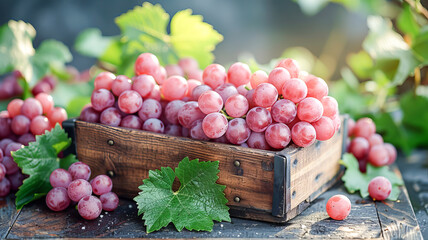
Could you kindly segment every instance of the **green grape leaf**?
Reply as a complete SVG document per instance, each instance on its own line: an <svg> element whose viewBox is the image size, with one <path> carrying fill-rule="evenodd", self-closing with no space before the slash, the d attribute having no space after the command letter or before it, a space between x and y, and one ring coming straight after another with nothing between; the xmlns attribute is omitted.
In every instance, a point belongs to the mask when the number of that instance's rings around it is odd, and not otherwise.
<svg viewBox="0 0 428 240"><path fill-rule="evenodd" d="M392 30L392 22L379 16L372 16L368 18L369 33L363 43L363 48L375 61L386 60L391 60L398 61L398 64L396 68L385 70L386 71L390 71L393 76L391 83L393 85L401 85L409 75L413 72L414 68L418 66L419 62L412 53L412 52L409 46L398 33ZM385 66L392 66L389 64ZM387 76L388 72L386 72Z"/></svg>
<svg viewBox="0 0 428 240"><path fill-rule="evenodd" d="M149 233L158 230L172 222L179 232L184 228L189 230L204 231L212 231L213 227L213 220L218 221L230 221L230 217L228 212L227 201L223 193L225 186L217 184L219 162L201 162L197 159L191 161L186 156L178 165L174 172L170 167L162 167L161 170L149 171L149 178L143 180L143 184L139 188L141 191L138 196L134 198L139 209L138 214L143 214L142 218L145 222L147 232ZM177 177L181 184L179 189L175 193L172 189L174 179Z"/></svg>
<svg viewBox="0 0 428 240"><path fill-rule="evenodd" d="M192 15L192 10L188 9L176 13L171 20L171 42L179 57L193 57L198 61L201 68L204 68L214 61L214 56L212 52L217 44L223 40L223 36L216 31L210 24L203 22L203 17L200 15Z"/></svg>
<svg viewBox="0 0 428 240"><path fill-rule="evenodd" d="M415 55L424 65L428 65L428 26L424 26L421 30L418 35L416 35L412 43L412 50Z"/></svg>
<svg viewBox="0 0 428 240"><path fill-rule="evenodd" d="M15 21L11 20L7 23L0 27L0 74L4 74L13 70L19 70L24 75L26 79L32 79L33 75L32 65L31 64L30 59L35 53L32 43L32 41L36 34L36 32L32 25L21 21Z"/></svg>
<svg viewBox="0 0 428 240"><path fill-rule="evenodd" d="M47 194L52 187L49 182L49 178L52 171L60 167L66 169L73 163L78 161L73 154L62 159L58 158L58 154L67 148L71 144L71 140L58 123L51 131L46 131L44 135L36 136L36 141L12 153L12 155L15 161L22 170L23 173L29 175L29 176L23 183L16 194L16 208L20 209L25 205Z"/></svg>
<svg viewBox="0 0 428 240"><path fill-rule="evenodd" d="M397 27L404 33L410 35L413 39L419 32L420 28L416 20L416 18L412 11L412 9L409 4L405 3L404 2L402 10L400 14L397 19Z"/></svg>
<svg viewBox="0 0 428 240"><path fill-rule="evenodd" d="M348 65L349 65L352 70L359 78L366 79L370 78L372 73L373 73L374 63L372 59L368 53L364 51L360 51L360 52L353 54L348 55L347 60Z"/></svg>
<svg viewBox="0 0 428 240"><path fill-rule="evenodd" d="M403 180L394 173L395 172L390 171L388 166L378 167L368 164L366 173L362 173L359 169L359 165L357 159L351 154L348 153L343 155L341 162L346 168L345 174L341 177L348 192L353 193L359 191L362 198L369 197L368 188L369 183L374 177L381 176L387 178L391 182L392 188L391 194L388 198L389 200L396 201L398 198L400 191L399 186L404 184Z"/></svg>

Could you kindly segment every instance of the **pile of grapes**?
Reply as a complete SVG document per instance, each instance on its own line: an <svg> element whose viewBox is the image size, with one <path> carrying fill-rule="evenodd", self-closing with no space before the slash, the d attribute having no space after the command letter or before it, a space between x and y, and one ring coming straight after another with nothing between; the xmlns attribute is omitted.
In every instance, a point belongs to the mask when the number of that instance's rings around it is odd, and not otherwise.
<svg viewBox="0 0 428 240"><path fill-rule="evenodd" d="M0 197L8 195L10 191L16 191L25 177L15 162L12 157L11 152L16 151L31 142L35 141L35 135L39 135L44 134L46 130L50 130L54 127L56 123L60 124L68 118L65 109L58 107L54 107L53 97L46 93L41 92L34 98L28 98L24 100L19 99L15 99L9 102L6 111L0 112Z"/></svg>
<svg viewBox="0 0 428 240"><path fill-rule="evenodd" d="M101 72L94 81L95 88L91 98L91 105L82 110L80 119L89 122L98 122L112 126L118 126L192 138L199 140L208 140L267 150L272 149L283 149L292 141L300 147L310 146L316 139L322 141L330 139L340 126L340 121L337 101L328 95L328 87L324 80L299 70L298 62L291 59L282 59L269 74L260 70L252 73L246 64L239 62L235 63L226 71L224 67L218 64L211 64L202 71L195 60L191 58L182 58L177 65L160 66L157 57L150 53L143 53L137 59L135 65L135 76L131 79L122 75L116 76L109 72Z"/></svg>
<svg viewBox="0 0 428 240"><path fill-rule="evenodd" d="M50 183L53 188L49 192L46 197L46 204L52 211L61 211L67 208L72 203L77 203L77 210L82 217L89 220L95 219L100 215L102 210L108 211L112 211L116 209L119 202L119 198L115 193L111 192L113 185L112 181L107 175L98 175L89 182L88 181L91 174L91 170L89 166L81 162L76 162L69 166L68 171L63 169L57 169L52 172L50 176ZM101 197L92 196L93 193Z"/></svg>

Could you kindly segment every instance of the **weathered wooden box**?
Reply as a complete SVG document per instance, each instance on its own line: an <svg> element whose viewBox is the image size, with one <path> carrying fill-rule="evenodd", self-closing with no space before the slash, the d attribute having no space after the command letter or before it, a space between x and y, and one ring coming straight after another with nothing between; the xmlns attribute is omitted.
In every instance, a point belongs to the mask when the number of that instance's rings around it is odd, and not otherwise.
<svg viewBox="0 0 428 240"><path fill-rule="evenodd" d="M302 148L292 145L281 151L269 151L247 148L226 144L202 141L136 130L108 126L69 119L62 124L73 140L74 146L70 151L75 151L79 160L88 164L92 170L92 175L106 174L112 177L115 192L122 197L133 198L139 191L138 186L142 184L142 179L147 178L149 170L159 169L166 166L175 168L181 159L187 156L191 159L198 158L203 161L218 161L220 170L218 183L226 186L225 193L230 209L231 216L273 222L285 222L299 214L318 196L336 182L341 174L339 160L345 148L346 135L346 121L332 139L323 142L317 141L309 147Z"/></svg>

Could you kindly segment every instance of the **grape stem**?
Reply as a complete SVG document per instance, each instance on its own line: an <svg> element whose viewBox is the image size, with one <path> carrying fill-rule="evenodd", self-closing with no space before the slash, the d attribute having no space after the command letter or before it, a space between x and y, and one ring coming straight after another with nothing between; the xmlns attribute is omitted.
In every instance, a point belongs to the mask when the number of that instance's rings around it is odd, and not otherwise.
<svg viewBox="0 0 428 240"><path fill-rule="evenodd" d="M226 113L226 110L225 112L222 108L222 110L220 110L220 113L224 115L225 116L227 120L233 120L234 118L230 116Z"/></svg>

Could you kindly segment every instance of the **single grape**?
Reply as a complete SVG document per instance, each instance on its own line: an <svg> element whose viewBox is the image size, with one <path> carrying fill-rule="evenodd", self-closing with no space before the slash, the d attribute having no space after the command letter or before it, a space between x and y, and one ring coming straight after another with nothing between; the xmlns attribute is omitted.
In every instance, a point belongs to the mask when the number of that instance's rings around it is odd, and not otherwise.
<svg viewBox="0 0 428 240"><path fill-rule="evenodd" d="M367 139L369 143L370 147L372 147L376 145L380 145L384 143L382 136L376 133L372 135Z"/></svg>
<svg viewBox="0 0 428 240"><path fill-rule="evenodd" d="M336 195L331 197L328 201L326 205L326 210L328 214L332 219L337 220L344 220L349 214L351 210L351 203L350 201L346 196L342 195Z"/></svg>
<svg viewBox="0 0 428 240"><path fill-rule="evenodd" d="M59 168L57 169L55 169L51 174L49 180L52 187L59 187L68 188L69 184L71 183L73 179L71 174L66 170Z"/></svg>
<svg viewBox="0 0 428 240"><path fill-rule="evenodd" d="M280 99L272 106L271 111L272 118L277 122L288 124L292 122L296 117L297 113L297 108L295 104L291 101L286 99Z"/></svg>
<svg viewBox="0 0 428 240"><path fill-rule="evenodd" d="M300 102L297 107L297 114L298 118L304 121L311 123L317 121L322 117L323 111L323 107L321 103L318 99L310 97L307 97Z"/></svg>
<svg viewBox="0 0 428 240"><path fill-rule="evenodd" d="M321 100L321 102L323 106L323 116L328 116L326 117L333 118L339 112L338 108L338 104L336 99L330 96L324 96Z"/></svg>
<svg viewBox="0 0 428 240"><path fill-rule="evenodd" d="M192 98L192 94L195 87L196 89L196 87L201 85L202 83L199 81L194 79L191 79L187 80L188 87L186 95L186 97Z"/></svg>
<svg viewBox="0 0 428 240"><path fill-rule="evenodd" d="M107 192L109 193L102 194L100 197L100 200L102 204L102 209L105 211L111 211L115 210L118 206L119 202L119 198L118 197L115 193L111 192Z"/></svg>
<svg viewBox="0 0 428 240"><path fill-rule="evenodd" d="M177 125L169 125L165 127L164 135L165 134L174 136L178 136L178 137L182 136L182 130L181 126Z"/></svg>
<svg viewBox="0 0 428 240"><path fill-rule="evenodd" d="M219 112L223 107L223 101L221 97L217 92L211 90L205 92L201 94L198 100L198 105L200 110L205 114L213 113L215 112Z"/></svg>
<svg viewBox="0 0 428 240"><path fill-rule="evenodd" d="M226 82L227 80L227 75L224 67L218 64L211 64L204 69L203 74L203 83L209 86L213 89L215 89Z"/></svg>
<svg viewBox="0 0 428 240"><path fill-rule="evenodd" d="M77 208L80 216L81 216L85 219L90 220L96 219L101 213L102 209L102 204L100 200L96 197L92 196L86 196L82 198L79 201Z"/></svg>
<svg viewBox="0 0 428 240"><path fill-rule="evenodd" d="M335 127L333 122L330 118L323 116L317 121L310 124L315 128L316 134L316 139L321 141L325 141L328 140L333 137L333 136L335 132Z"/></svg>
<svg viewBox="0 0 428 240"><path fill-rule="evenodd" d="M109 72L100 72L102 73L98 74L94 81L94 90L102 89L111 90L114 79L116 79L116 77L113 73Z"/></svg>
<svg viewBox="0 0 428 240"><path fill-rule="evenodd" d="M30 128L31 120L27 117L23 115L17 115L17 116L13 118L10 127L11 125L11 129L13 132L14 133L18 135L22 135L29 132Z"/></svg>
<svg viewBox="0 0 428 240"><path fill-rule="evenodd" d="M163 84L161 90L161 92L165 99L169 101L178 100L182 99L187 94L188 86L186 79L180 76L173 76L166 79L166 80Z"/></svg>
<svg viewBox="0 0 428 240"><path fill-rule="evenodd" d="M5 156L12 157L11 153L20 149L24 147L22 144L16 142L13 142L9 143L6 147L4 152L5 154Z"/></svg>
<svg viewBox="0 0 428 240"><path fill-rule="evenodd" d="M228 81L237 87L241 85L246 84L250 82L251 72L251 71L248 65L244 63L240 62L236 62L229 67L227 75L228 79Z"/></svg>
<svg viewBox="0 0 428 240"><path fill-rule="evenodd" d="M287 125L286 125L282 123L275 123L273 124L272 124L266 129L265 134L265 138L268 144L273 148L278 149L282 149L284 148L290 143L291 139L291 134L290 130Z"/></svg>
<svg viewBox="0 0 428 240"><path fill-rule="evenodd" d="M8 138L6 138L1 140L0 141L0 149L2 150L3 156L6 156L6 148L10 143L14 142L14 141Z"/></svg>
<svg viewBox="0 0 428 240"><path fill-rule="evenodd" d="M254 96L253 98L254 92L256 90L252 89L250 90L249 90L245 96L246 97L249 104L249 109L251 109L257 106L254 101Z"/></svg>
<svg viewBox="0 0 428 240"><path fill-rule="evenodd" d="M347 122L348 132L348 137L353 137L354 135L354 131L356 123L354 119L350 118L349 118Z"/></svg>
<svg viewBox="0 0 428 240"><path fill-rule="evenodd" d="M56 127L55 126L58 122L61 126L63 121L67 120L68 116L66 111L64 108L60 107L55 107L47 114L47 118L48 118L50 122L52 127Z"/></svg>
<svg viewBox="0 0 428 240"><path fill-rule="evenodd" d="M241 118L236 118L230 121L229 121L227 130L225 135L228 141L233 144L239 145L247 141L250 136L251 132L251 131L248 127L245 120Z"/></svg>
<svg viewBox="0 0 428 240"><path fill-rule="evenodd" d="M178 120L180 124L181 125L185 128L190 128L190 125L195 121L199 119L203 119L206 115L200 110L197 102L191 101L186 103L182 106L178 112Z"/></svg>
<svg viewBox="0 0 428 240"><path fill-rule="evenodd" d="M99 90L95 90L92 94L91 99L92 108L93 108L97 111L102 111L105 109L113 106L115 102L115 99L113 95L109 90L103 89L97 89Z"/></svg>
<svg viewBox="0 0 428 240"><path fill-rule="evenodd" d="M143 130L158 133L164 133L164 123L160 120L155 118L151 118L147 120L144 123L142 128Z"/></svg>
<svg viewBox="0 0 428 240"><path fill-rule="evenodd" d="M282 95L282 88L285 82L291 78L290 74L287 69L281 67L277 67L271 71L268 77L268 83L274 85L277 90L279 95Z"/></svg>
<svg viewBox="0 0 428 240"><path fill-rule="evenodd" d="M84 108L81 113L79 119L83 121L95 123L98 123L100 120L100 113L92 107L86 107L88 108Z"/></svg>
<svg viewBox="0 0 428 240"><path fill-rule="evenodd" d="M158 68L160 67L159 62L159 61L155 55L151 53L143 53L138 56L138 57L135 63L135 74L137 75L141 75L145 74L153 76L157 69Z"/></svg>
<svg viewBox="0 0 428 240"><path fill-rule="evenodd" d="M133 77L132 91L133 90L137 92L142 96L140 97L146 98L151 92L154 88L156 84L155 80L152 76L148 75L141 75Z"/></svg>
<svg viewBox="0 0 428 240"><path fill-rule="evenodd" d="M270 147L266 141L264 132L252 132L250 136L247 141L248 146L251 148L253 148L265 150L269 150L270 148Z"/></svg>
<svg viewBox="0 0 428 240"><path fill-rule="evenodd" d="M227 119L223 114L219 113L211 113L204 117L202 124L202 128L205 134L210 138L218 138L224 135L226 132L228 126L228 122Z"/></svg>
<svg viewBox="0 0 428 240"><path fill-rule="evenodd" d="M23 180L27 177L20 172L22 171L17 171L16 173L9 175L7 175L7 177L10 183L10 190L13 191L17 191L19 188L23 183Z"/></svg>
<svg viewBox="0 0 428 240"><path fill-rule="evenodd" d="M306 147L309 146L315 142L316 138L316 130L310 123L302 121L297 123L292 127L291 134L292 141L298 146L302 147Z"/></svg>
<svg viewBox="0 0 428 240"><path fill-rule="evenodd" d="M30 129L31 133L35 135L41 135L45 133L45 131L47 131L51 130L51 124L48 118L44 116L37 116L31 120Z"/></svg>
<svg viewBox="0 0 428 240"><path fill-rule="evenodd" d="M282 59L276 66L276 68L280 67L284 68L289 72L291 77L294 78L298 78L300 70L298 63L296 60L289 58L285 59Z"/></svg>
<svg viewBox="0 0 428 240"><path fill-rule="evenodd" d="M268 126L272 123L272 120L270 112L265 108L259 107L255 107L248 111L246 118L246 122L248 126L252 131L257 132L261 132L265 131Z"/></svg>
<svg viewBox="0 0 428 240"><path fill-rule="evenodd" d="M358 120L357 121L355 125L354 130L353 132L356 137L363 137L367 139L376 132L376 128L375 124L372 119L368 118L362 118Z"/></svg>
<svg viewBox="0 0 428 240"><path fill-rule="evenodd" d="M99 195L101 195L107 193L111 191L113 186L112 180L106 175L98 175L92 180L91 181L91 186L94 194Z"/></svg>
<svg viewBox="0 0 428 240"><path fill-rule="evenodd" d="M53 211L61 211L66 209L70 204L70 199L68 196L67 190L65 188L61 187L55 187L49 191L46 197L46 205Z"/></svg>
<svg viewBox="0 0 428 240"><path fill-rule="evenodd" d="M6 167L1 163L0 164L0 181L1 181L5 178L7 171Z"/></svg>
<svg viewBox="0 0 428 240"><path fill-rule="evenodd" d="M7 106L7 110L9 113L9 117L12 118L16 116L21 114L21 108L24 103L24 101L20 99L13 99L12 102L11 100Z"/></svg>
<svg viewBox="0 0 428 240"><path fill-rule="evenodd" d="M22 105L21 110L21 114L31 119L35 117L43 114L43 109L42 105L37 99L33 98L27 98Z"/></svg>
<svg viewBox="0 0 428 240"><path fill-rule="evenodd" d="M351 153L359 160L366 158L369 152L370 148L369 142L364 138L360 137L355 137L350 143L348 151Z"/></svg>
<svg viewBox="0 0 428 240"><path fill-rule="evenodd" d="M290 100L296 104L306 98L308 90L306 85L305 82L300 79L296 78L292 78L284 82L282 89L282 96L286 99Z"/></svg>
<svg viewBox="0 0 428 240"><path fill-rule="evenodd" d="M100 123L116 127L120 125L121 119L121 115L119 111L119 110L114 107L111 107L106 109L101 113L100 118Z"/></svg>
<svg viewBox="0 0 428 240"><path fill-rule="evenodd" d="M249 108L249 104L247 99L242 95L238 94L237 94L228 98L225 104L225 109L227 114L232 117L237 118L244 116L247 112Z"/></svg>
<svg viewBox="0 0 428 240"><path fill-rule="evenodd" d="M382 201L388 198L391 192L392 188L391 182L386 178L382 176L380 176L373 178L369 183L368 187L368 191L370 196L374 201L379 200L377 201Z"/></svg>
<svg viewBox="0 0 428 240"><path fill-rule="evenodd" d="M254 89L259 85L262 83L268 83L268 77L267 73L262 70L258 70L252 74L250 78L250 83L252 88Z"/></svg>
<svg viewBox="0 0 428 240"><path fill-rule="evenodd" d="M149 99L153 99L159 101L161 101L161 90L159 85L155 85L153 89L150 93L146 98Z"/></svg>
<svg viewBox="0 0 428 240"><path fill-rule="evenodd" d="M387 163L386 164L386 165L390 165L395 162L395 161L397 157L397 151L395 147L391 144L390 143L386 143L384 144L383 144L388 153L389 159Z"/></svg>
<svg viewBox="0 0 428 240"><path fill-rule="evenodd" d="M256 89L254 90L253 99L254 102L257 106L266 108L270 107L277 101L278 97L278 92L274 85L273 85L269 83L263 83L259 85L258 85Z"/></svg>
<svg viewBox="0 0 428 240"><path fill-rule="evenodd" d="M10 181L6 178L2 178L4 179L0 181L0 197L4 197L8 195L10 192Z"/></svg>
<svg viewBox="0 0 428 240"><path fill-rule="evenodd" d="M123 75L118 75L114 81L113 79L111 90L115 96L120 96L124 91L133 89L132 88L132 81L127 76Z"/></svg>
<svg viewBox="0 0 428 240"><path fill-rule="evenodd" d="M45 93L48 94L52 92L52 88L49 83L41 81L39 81L34 86L31 91L33 95L34 96L35 96L41 93Z"/></svg>
<svg viewBox="0 0 428 240"><path fill-rule="evenodd" d="M158 66L160 67L156 68L152 76L153 76L155 80L158 85L163 85L165 81L167 78L167 73L164 67L162 66Z"/></svg>
<svg viewBox="0 0 428 240"><path fill-rule="evenodd" d="M68 169L68 171L71 175L73 180L82 179L88 181L90 177L91 173L91 171L90 167L86 164L82 162L78 162L71 164Z"/></svg>
<svg viewBox="0 0 428 240"><path fill-rule="evenodd" d="M141 129L143 121L138 117L134 115L127 115L129 116L125 116L121 121L120 126L125 128L140 129Z"/></svg>
<svg viewBox="0 0 428 240"><path fill-rule="evenodd" d="M170 65L166 65L165 68L168 77L173 76L184 76L184 72L182 68L177 64L168 64Z"/></svg>
<svg viewBox="0 0 428 240"><path fill-rule="evenodd" d="M125 113L132 114L138 112L141 108L143 104L143 100L139 93L135 91L131 90L124 90L120 95L118 99L118 106L121 111Z"/></svg>
<svg viewBox="0 0 428 240"><path fill-rule="evenodd" d="M215 93L216 91L221 97L224 103L225 102L226 102L228 98L234 95L238 94L238 91L234 85L230 83L224 83L215 89Z"/></svg>
<svg viewBox="0 0 428 240"><path fill-rule="evenodd" d="M202 84L198 86L193 89L192 96L191 98L196 101L198 101L199 98L201 94L202 94L207 91L208 91L213 89L207 85Z"/></svg>
<svg viewBox="0 0 428 240"><path fill-rule="evenodd" d="M11 119L10 121L9 117L0 117L0 139L5 138L7 138L11 132Z"/></svg>
<svg viewBox="0 0 428 240"><path fill-rule="evenodd" d="M202 126L202 119L201 119L194 121L191 125L189 130L190 132L190 137L197 140L201 140L206 141L210 139L204 132Z"/></svg>
<svg viewBox="0 0 428 240"><path fill-rule="evenodd" d="M185 104L185 102L180 100L176 100L169 102L164 109L165 116L168 121L172 124L178 124L178 115L179 111Z"/></svg>
<svg viewBox="0 0 428 240"><path fill-rule="evenodd" d="M187 73L187 78L190 79L196 80L202 83L203 83L203 71L199 69L196 69L192 71Z"/></svg>
<svg viewBox="0 0 428 240"><path fill-rule="evenodd" d="M19 168L17 164L13 159L13 158L9 156L4 156L2 164L5 166L6 170L6 174L9 175L16 173L18 170L19 172Z"/></svg>
<svg viewBox="0 0 428 240"><path fill-rule="evenodd" d="M190 74L188 73L192 72L196 70L199 70L199 65L197 61L194 58L188 57L184 58L181 58L178 62L178 64L182 70L183 70L185 74Z"/></svg>
<svg viewBox="0 0 428 240"><path fill-rule="evenodd" d="M246 95L251 88L250 88L246 85L241 85L236 88L239 94L244 95L242 96L246 96Z"/></svg>
<svg viewBox="0 0 428 240"><path fill-rule="evenodd" d="M381 145L376 145L370 148L368 155L368 161L373 165L379 167L387 165L387 164L389 161L389 154L387 150L384 146L383 144Z"/></svg>
<svg viewBox="0 0 428 240"><path fill-rule="evenodd" d="M90 183L87 181L83 179L76 179L70 183L67 190L69 198L73 201L77 201L76 202L83 198L87 196L91 196L92 192L92 188Z"/></svg>
<svg viewBox="0 0 428 240"><path fill-rule="evenodd" d="M305 83L306 83L308 90L307 97L312 97L317 99L321 101L323 97L324 97L328 95L328 86L324 80L320 78L312 76L307 78Z"/></svg>

